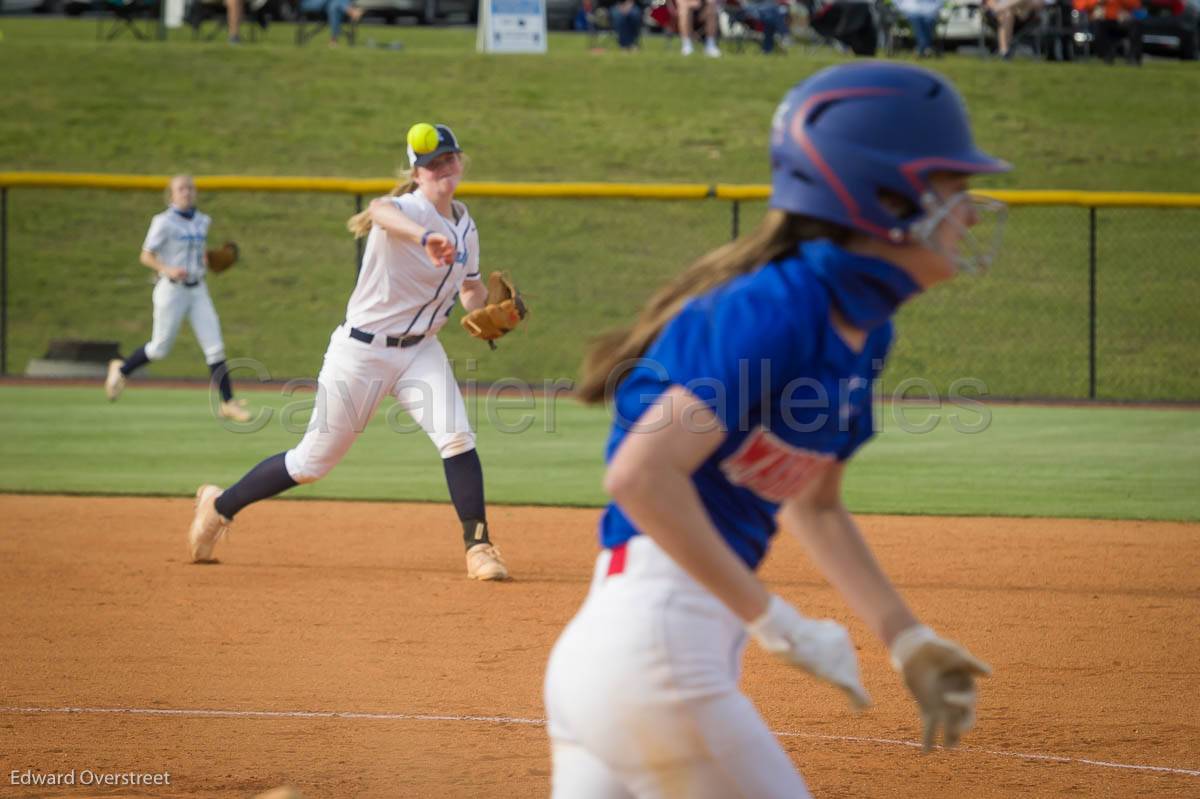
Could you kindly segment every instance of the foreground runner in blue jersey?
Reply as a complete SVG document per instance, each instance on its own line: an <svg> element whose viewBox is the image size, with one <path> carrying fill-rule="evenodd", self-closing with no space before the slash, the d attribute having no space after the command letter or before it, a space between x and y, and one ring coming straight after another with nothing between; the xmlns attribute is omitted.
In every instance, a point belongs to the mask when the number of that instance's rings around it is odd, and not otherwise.
<svg viewBox="0 0 1200 799"><path fill-rule="evenodd" d="M843 691L855 708L869 705L849 633L836 621L810 619L767 590L754 574L775 533L777 520L799 537L816 566L885 645L919 707L927 750L938 738L950 747L974 724L975 682L989 667L920 623L882 572L840 497L845 462L872 436L871 390L894 337L891 318L902 303L964 269L985 268L994 253L970 232L984 214L1005 210L967 193L969 177L1010 168L975 147L961 98L941 75L904 64L867 63L830 67L791 90L775 114L771 133L772 207L758 230L701 258L655 296L634 326L599 341L585 364L579 393L585 401L612 400L615 419L607 450L606 489L613 498L600 523L602 550L587 601L554 646L545 681L553 759L553 795L560 799L638 797L807 797L805 782L737 684L746 633L767 651Z"/></svg>

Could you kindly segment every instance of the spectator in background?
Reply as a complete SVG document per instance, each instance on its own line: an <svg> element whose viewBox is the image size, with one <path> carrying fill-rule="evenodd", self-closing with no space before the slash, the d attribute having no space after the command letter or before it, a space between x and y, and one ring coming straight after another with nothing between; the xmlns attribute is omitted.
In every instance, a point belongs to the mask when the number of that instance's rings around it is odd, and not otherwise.
<svg viewBox="0 0 1200 799"><path fill-rule="evenodd" d="M918 58L922 58L938 54L935 48L936 27L939 14L944 0L898 0L897 5L898 9L907 19L912 29L915 40L916 54Z"/></svg>
<svg viewBox="0 0 1200 799"><path fill-rule="evenodd" d="M572 22L572 29L576 31L593 32L594 28L592 17L594 6L593 0L582 0L576 12L576 14Z"/></svg>
<svg viewBox="0 0 1200 799"><path fill-rule="evenodd" d="M612 27L616 35L619 48L624 51L631 51L637 49L639 44L642 25L643 13L641 6L634 0L621 0L609 9Z"/></svg>
<svg viewBox="0 0 1200 799"><path fill-rule="evenodd" d="M606 50L596 44L597 31L610 29L615 33L619 48L626 52L638 49L642 27L643 11L637 0L582 0L572 24L573 29L591 34L592 52L601 53Z"/></svg>
<svg viewBox="0 0 1200 799"><path fill-rule="evenodd" d="M703 23L705 31L705 55L711 57L720 57L721 53L716 41L718 18L716 0L677 0L678 27L681 40L681 55L690 56L693 51L692 35L693 23L692 15L696 14Z"/></svg>
<svg viewBox="0 0 1200 799"><path fill-rule="evenodd" d="M761 45L763 54L771 54L775 49L776 38L785 36L788 31L788 13L785 6L781 6L777 0L745 0L739 8L734 9L731 4L727 4L726 9L734 19L751 28L755 27L755 22L760 27L762 36Z"/></svg>
<svg viewBox="0 0 1200 799"><path fill-rule="evenodd" d="M230 44L240 44L240 25L242 14L242 4L243 0L225 0L228 35L228 40Z"/></svg>
<svg viewBox="0 0 1200 799"><path fill-rule="evenodd" d="M1089 19L1098 55L1108 64L1113 64L1117 39L1127 38L1129 42L1127 57L1130 64L1140 65L1142 58L1142 40L1141 21L1146 15L1140 0L1075 0L1075 8Z"/></svg>
<svg viewBox="0 0 1200 799"><path fill-rule="evenodd" d="M330 46L337 46L343 21L347 18L354 22L358 22L365 12L359 7L352 4L351 0L301 0L301 10L305 13L326 13L330 35Z"/></svg>
<svg viewBox="0 0 1200 799"><path fill-rule="evenodd" d="M998 46L998 53L1004 60L1011 60L1014 55L1013 42L1013 33L1017 22L1027 20L1036 13L1041 4L1041 0L985 0L985 5L994 16L997 24Z"/></svg>

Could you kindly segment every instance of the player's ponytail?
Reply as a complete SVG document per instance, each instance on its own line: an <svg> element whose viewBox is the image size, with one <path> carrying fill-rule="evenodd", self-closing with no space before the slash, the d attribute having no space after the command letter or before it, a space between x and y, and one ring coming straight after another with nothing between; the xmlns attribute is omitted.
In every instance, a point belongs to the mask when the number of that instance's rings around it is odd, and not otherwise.
<svg viewBox="0 0 1200 799"><path fill-rule="evenodd" d="M354 215L347 220L347 228L356 238L362 238L368 235L372 226L372 221L369 214L369 210L365 210ZM391 191L388 196L400 196L411 192L418 188L410 170L402 170L397 175L398 183Z"/></svg>
<svg viewBox="0 0 1200 799"><path fill-rule="evenodd" d="M581 401L588 404L601 403L617 387L632 362L643 355L670 319L674 317L689 299L712 289L792 251L801 241L826 238L843 245L850 236L848 229L822 221L777 210L769 210L761 224L754 231L700 257L653 295L633 325L603 333L591 342L586 353L575 395Z"/></svg>

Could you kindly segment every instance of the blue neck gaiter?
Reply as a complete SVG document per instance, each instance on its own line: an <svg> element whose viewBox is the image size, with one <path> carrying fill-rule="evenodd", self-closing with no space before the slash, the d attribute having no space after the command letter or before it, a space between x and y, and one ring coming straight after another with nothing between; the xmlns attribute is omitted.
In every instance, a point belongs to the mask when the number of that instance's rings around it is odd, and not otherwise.
<svg viewBox="0 0 1200 799"><path fill-rule="evenodd" d="M830 293L835 306L849 324L864 330L871 330L887 321L904 301L920 291L920 287L907 272L885 261L876 258L854 254L825 239L802 242L799 248L802 258Z"/></svg>

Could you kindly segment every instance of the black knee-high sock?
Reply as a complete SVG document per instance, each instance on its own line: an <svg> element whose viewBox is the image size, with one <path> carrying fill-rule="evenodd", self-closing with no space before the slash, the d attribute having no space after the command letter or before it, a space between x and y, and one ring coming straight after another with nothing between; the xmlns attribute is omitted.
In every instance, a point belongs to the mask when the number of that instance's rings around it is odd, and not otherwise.
<svg viewBox="0 0 1200 799"><path fill-rule="evenodd" d="M246 506L254 502L274 496L297 485L288 472L285 465L285 453L279 453L266 459L253 468L240 480L222 493L215 503L216 510L223 516L229 519Z"/></svg>
<svg viewBox="0 0 1200 799"><path fill-rule="evenodd" d="M212 382L217 383L220 393L223 402L228 402L232 400L232 390L226 362L223 360L217 363L209 365Z"/></svg>
<svg viewBox="0 0 1200 799"><path fill-rule="evenodd" d="M490 543L486 520L483 477L481 464L476 449L443 460L447 483L452 500L463 527L464 542L467 548L482 543Z"/></svg>
<svg viewBox="0 0 1200 799"><path fill-rule="evenodd" d="M129 376L133 371L150 362L150 360L145 352L145 345L137 349L130 357L126 359L120 368L120 372L125 376Z"/></svg>

